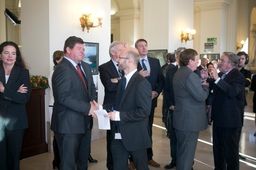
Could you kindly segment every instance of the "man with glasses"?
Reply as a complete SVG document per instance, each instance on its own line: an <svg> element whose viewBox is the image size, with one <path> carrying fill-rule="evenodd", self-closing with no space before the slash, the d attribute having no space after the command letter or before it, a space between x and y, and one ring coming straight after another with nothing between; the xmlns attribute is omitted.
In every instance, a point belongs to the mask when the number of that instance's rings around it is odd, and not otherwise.
<svg viewBox="0 0 256 170"><path fill-rule="evenodd" d="M152 143L150 137L148 127L148 120L150 112L151 100L151 87L149 82L138 73L137 69L137 65L140 57L137 49L129 47L131 48L125 48L121 53L119 57L118 65L119 69L123 70L125 74L124 78L121 79L118 87L117 96L116 107L113 111L108 113L108 117L113 121L114 121L115 125L112 131L114 131L114 138L112 142L111 148L113 159L114 170L121 170L128 169L128 165L127 161L130 154L133 158L134 163L137 170L149 170L148 166L147 157L147 148L151 147Z"/></svg>

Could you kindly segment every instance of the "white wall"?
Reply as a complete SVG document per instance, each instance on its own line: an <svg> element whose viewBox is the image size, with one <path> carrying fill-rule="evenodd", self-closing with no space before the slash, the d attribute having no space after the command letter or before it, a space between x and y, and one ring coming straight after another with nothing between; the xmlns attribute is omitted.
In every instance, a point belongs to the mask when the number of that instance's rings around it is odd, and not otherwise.
<svg viewBox="0 0 256 170"><path fill-rule="evenodd" d="M168 7L169 5L169 18L168 23L169 27L168 32L169 33L168 38L168 44L169 44L168 48L171 53L179 47L193 48L193 45L194 41L188 41L187 43L183 42L182 44L180 36L181 32L186 30L186 28L195 29L194 24L194 0L180 0L178 1L170 1ZM197 39L200 37L195 34L195 39Z"/></svg>

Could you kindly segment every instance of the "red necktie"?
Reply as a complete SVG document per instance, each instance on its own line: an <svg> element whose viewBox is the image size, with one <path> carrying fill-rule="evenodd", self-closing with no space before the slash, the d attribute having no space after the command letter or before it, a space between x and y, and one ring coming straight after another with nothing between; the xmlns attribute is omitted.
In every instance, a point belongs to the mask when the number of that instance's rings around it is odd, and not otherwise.
<svg viewBox="0 0 256 170"><path fill-rule="evenodd" d="M86 91L88 91L87 86L85 79L85 78L79 65L79 63L76 67L79 75L82 80L84 85L86 89Z"/></svg>

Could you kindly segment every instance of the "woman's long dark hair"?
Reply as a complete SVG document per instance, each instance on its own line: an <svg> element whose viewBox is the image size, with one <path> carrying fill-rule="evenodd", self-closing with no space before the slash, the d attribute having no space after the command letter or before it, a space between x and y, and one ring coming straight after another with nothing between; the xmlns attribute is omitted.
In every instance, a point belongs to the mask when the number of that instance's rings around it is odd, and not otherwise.
<svg viewBox="0 0 256 170"><path fill-rule="evenodd" d="M18 66L25 68L27 68L25 63L23 59L20 51L17 44L11 41L6 41L1 44L0 45L0 55L3 51L4 47L9 46L13 46L16 50L16 60L15 64Z"/></svg>

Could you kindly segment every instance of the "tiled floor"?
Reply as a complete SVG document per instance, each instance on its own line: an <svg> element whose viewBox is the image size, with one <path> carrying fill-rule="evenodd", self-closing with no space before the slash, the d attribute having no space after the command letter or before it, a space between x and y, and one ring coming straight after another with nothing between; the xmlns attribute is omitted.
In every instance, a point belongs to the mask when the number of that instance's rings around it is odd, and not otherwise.
<svg viewBox="0 0 256 170"><path fill-rule="evenodd" d="M254 122L254 118L255 114L252 111L252 98L253 92L249 92L251 93L247 93L247 97L248 105L245 109L245 114L244 125L242 134L241 138L240 151L241 155L246 156L246 161L240 161L240 170L249 170L256 169L256 137L253 136L253 134L256 130ZM160 113L156 113L156 116L154 122L155 124L153 128L153 140L154 160L161 164L160 168L155 168L149 166L150 170L157 170L164 169L164 167L170 160L170 153L169 140L166 136L166 132L163 124L159 115L161 115ZM213 170L214 168L212 148L211 127L210 125L206 130L201 132L199 138L193 168L196 170ZM21 160L21 170L52 170L52 163L53 153L46 153L39 155ZM89 163L89 169L94 170L103 170L107 169L105 165L106 165L106 138L102 138L92 142L92 154L93 158L97 159L99 163ZM155 111L159 112L159 108Z"/></svg>

